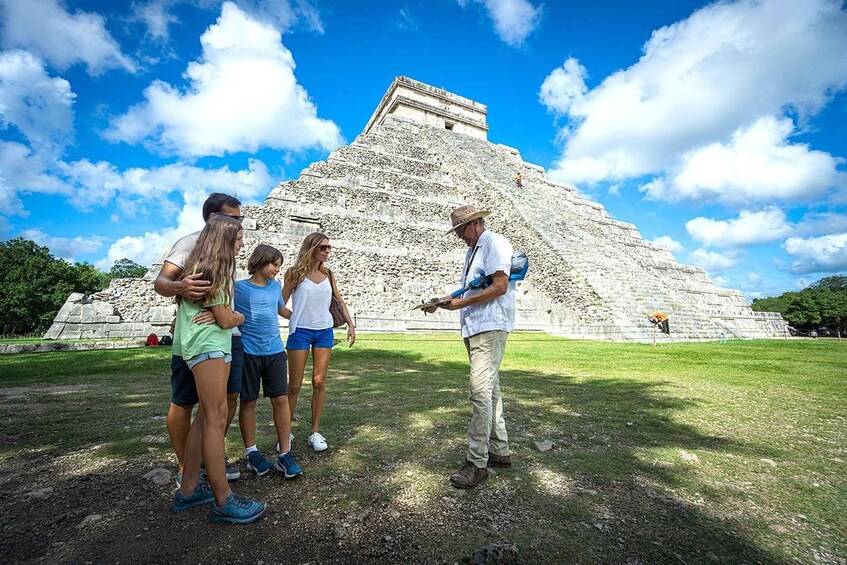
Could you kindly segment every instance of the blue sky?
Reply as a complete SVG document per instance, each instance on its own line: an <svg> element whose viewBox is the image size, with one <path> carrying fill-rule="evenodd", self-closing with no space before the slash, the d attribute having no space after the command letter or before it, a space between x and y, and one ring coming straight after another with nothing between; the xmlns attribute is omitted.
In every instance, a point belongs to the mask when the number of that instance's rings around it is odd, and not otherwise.
<svg viewBox="0 0 847 565"><path fill-rule="evenodd" d="M718 284L742 290L749 299L801 288L824 275L847 272L847 11L841 0L769 0L708 3L680 0L655 1L411 0L407 2L287 0L136 0L0 0L0 239L24 236L50 248L55 256L92 263L105 270L123 256L148 265L177 237L201 227L200 205L210 191L234 192L246 203L260 203L278 182L298 177L300 170L358 136L394 76L405 75L488 105L489 141L517 147L525 161L544 166L552 178L576 186L582 194L603 204L614 218L634 223L645 238L665 244L680 262L704 267Z"/></svg>

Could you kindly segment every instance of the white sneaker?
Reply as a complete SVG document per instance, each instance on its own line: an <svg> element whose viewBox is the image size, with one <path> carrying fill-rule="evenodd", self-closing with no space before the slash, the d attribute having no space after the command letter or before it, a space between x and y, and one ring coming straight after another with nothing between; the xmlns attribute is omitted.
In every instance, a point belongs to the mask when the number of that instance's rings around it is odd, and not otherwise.
<svg viewBox="0 0 847 565"><path fill-rule="evenodd" d="M328 446L324 437L320 433L316 432L309 436L308 441L309 445L315 450L313 451L320 452L326 450Z"/></svg>
<svg viewBox="0 0 847 565"><path fill-rule="evenodd" d="M294 438L294 434L292 433L291 432L289 436L290 450L293 449ZM282 455L281 448L281 447L278 441L276 447L276 452L278 457Z"/></svg>

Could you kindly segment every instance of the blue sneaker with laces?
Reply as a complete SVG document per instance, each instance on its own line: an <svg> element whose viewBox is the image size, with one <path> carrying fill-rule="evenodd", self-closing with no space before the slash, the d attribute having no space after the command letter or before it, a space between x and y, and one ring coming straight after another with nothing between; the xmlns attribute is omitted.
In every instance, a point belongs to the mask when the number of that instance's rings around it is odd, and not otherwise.
<svg viewBox="0 0 847 565"><path fill-rule="evenodd" d="M248 463L248 467L255 472L258 476L262 476L269 472L273 466L271 462L267 459L258 451L254 451L247 454Z"/></svg>
<svg viewBox="0 0 847 565"><path fill-rule="evenodd" d="M292 479L298 477L303 474L301 467L296 462L290 452L279 456L275 464L275 468L279 471L283 473L286 479Z"/></svg>
<svg viewBox="0 0 847 565"><path fill-rule="evenodd" d="M214 501L214 497L210 485L204 481L199 481L191 496L185 496L178 490L175 492L172 503L172 510L176 512L181 512L197 506L208 504Z"/></svg>
<svg viewBox="0 0 847 565"><path fill-rule="evenodd" d="M254 521L261 517L266 509L266 504L263 502L258 502L247 496L239 495L231 493L228 497L224 505L218 506L213 500L209 516L212 522L222 522L238 524L246 524Z"/></svg>

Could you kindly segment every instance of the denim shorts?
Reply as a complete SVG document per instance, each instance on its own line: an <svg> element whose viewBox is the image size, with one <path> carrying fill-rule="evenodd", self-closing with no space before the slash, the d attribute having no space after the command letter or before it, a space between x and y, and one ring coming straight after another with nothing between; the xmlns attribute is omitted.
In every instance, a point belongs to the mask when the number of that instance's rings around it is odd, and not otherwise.
<svg viewBox="0 0 847 565"><path fill-rule="evenodd" d="M171 402L176 405L183 406L189 406L197 404L199 400L192 370L180 356L172 356L171 363L172 373L171 377L172 395ZM231 346L231 357L229 378L227 388L227 394L240 393L242 386L242 373L244 364L242 338L238 336L233 336Z"/></svg>
<svg viewBox="0 0 847 565"><path fill-rule="evenodd" d="M197 365L202 362L213 359L223 359L228 364L230 364L232 360L232 356L221 351L211 351L213 352L202 353L184 361L191 370Z"/></svg>
<svg viewBox="0 0 847 565"><path fill-rule="evenodd" d="M315 330L302 328L298 328L288 336L287 345L287 350L309 350L310 346L316 348L332 348L334 345L334 338L333 327L320 330Z"/></svg>

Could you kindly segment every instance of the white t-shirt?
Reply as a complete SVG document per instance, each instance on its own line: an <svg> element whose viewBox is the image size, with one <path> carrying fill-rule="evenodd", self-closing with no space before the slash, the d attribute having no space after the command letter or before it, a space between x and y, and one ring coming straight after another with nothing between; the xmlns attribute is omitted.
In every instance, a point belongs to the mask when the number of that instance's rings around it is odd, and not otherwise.
<svg viewBox="0 0 847 565"><path fill-rule="evenodd" d="M299 328L315 330L321 330L333 327L333 319L329 310L332 294L332 290L329 275L320 283L315 283L305 277L296 288L292 295L292 314L289 321L289 332L292 333Z"/></svg>
<svg viewBox="0 0 847 565"><path fill-rule="evenodd" d="M198 231L183 237L173 244L171 248L167 253L164 260L182 269L184 269L186 259L193 249L201 232ZM233 336L242 336L237 327L233 327L232 332ZM234 286L233 289L233 300L229 303L234 304ZM234 272L231 280L235 280Z"/></svg>
<svg viewBox="0 0 847 565"><path fill-rule="evenodd" d="M516 282L510 282L506 293L486 303L473 305L460 309L461 332L463 337L469 337L485 331L499 330L509 332L513 331L515 326ZM511 268L512 246L508 240L500 234L485 230L480 236L475 247L468 249L459 282L463 286L468 282L482 275L491 275L497 272L503 272L508 278ZM463 297L467 298L479 293L483 289L473 289L466 292ZM468 261L472 262L468 268Z"/></svg>
<svg viewBox="0 0 847 565"><path fill-rule="evenodd" d="M184 236L175 243L173 245L166 255L164 260L182 269L185 267L185 261L190 253L193 249L200 234L200 230L191 234Z"/></svg>

